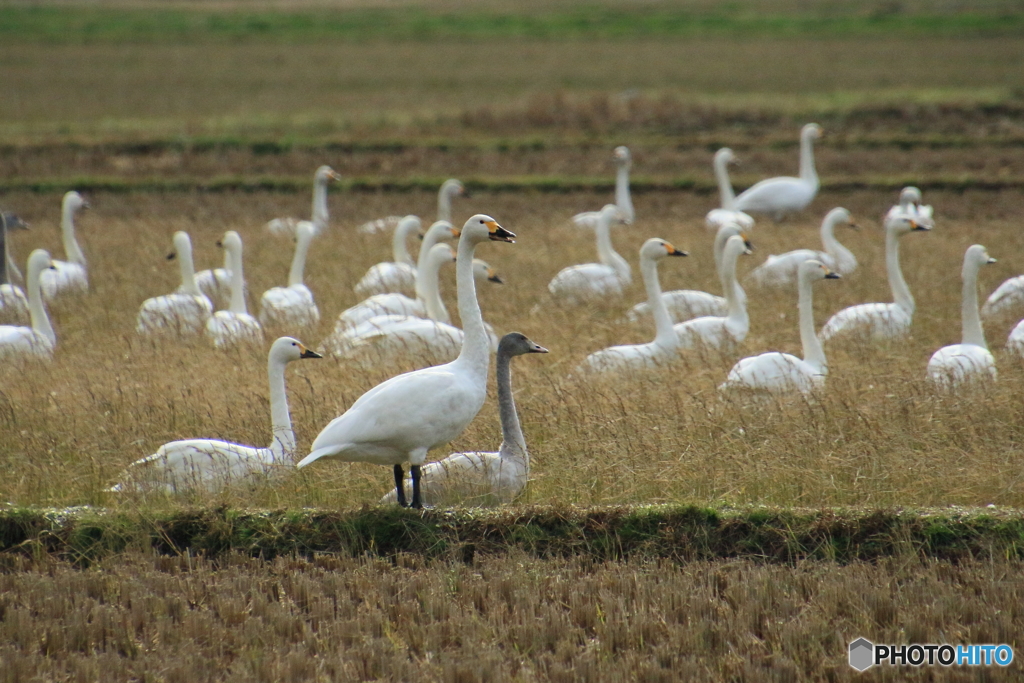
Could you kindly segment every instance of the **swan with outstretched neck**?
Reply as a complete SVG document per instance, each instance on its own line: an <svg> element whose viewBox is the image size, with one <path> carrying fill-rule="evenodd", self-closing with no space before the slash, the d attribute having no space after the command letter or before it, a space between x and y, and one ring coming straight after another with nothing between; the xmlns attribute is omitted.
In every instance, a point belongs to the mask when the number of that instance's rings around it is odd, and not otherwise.
<svg viewBox="0 0 1024 683"><path fill-rule="evenodd" d="M134 462L121 474L120 481L108 490L114 492L123 492L135 489L162 490L173 493L194 489L216 492L230 485L261 474L268 474L273 468L293 465L296 445L287 399L285 373L287 364L300 359L321 358L296 339L283 336L274 342L268 355L268 377L271 412L272 435L270 445L264 449L220 440L198 439L175 441L163 445L152 455Z"/></svg>
<svg viewBox="0 0 1024 683"><path fill-rule="evenodd" d="M809 123L802 128L800 139L800 152L799 177L776 177L760 181L737 196L734 205L734 209L742 212L768 214L777 222L789 214L799 212L806 208L814 198L819 188L819 179L815 168L813 152L813 141L821 136L821 127L815 123Z"/></svg>
<svg viewBox="0 0 1024 683"><path fill-rule="evenodd" d="M307 328L317 325L320 320L320 313L311 291L304 283L304 272L308 251L314 236L312 228L309 224L301 224L296 229L296 246L289 273L288 285L283 287L274 287L264 292L261 298L259 321L265 327Z"/></svg>
<svg viewBox="0 0 1024 683"><path fill-rule="evenodd" d="M41 284L44 298L49 301L64 293L86 293L88 289L88 276L85 256L76 238L74 221L75 215L79 210L90 207L77 191L69 191L63 196L61 226L63 245L67 261L53 260L53 266L42 273Z"/></svg>
<svg viewBox="0 0 1024 683"><path fill-rule="evenodd" d="M200 335L213 312L212 304L208 298L202 294L196 285L190 236L185 231L177 231L172 238L175 251L168 255L168 259L177 259L180 271L181 283L175 293L151 298L144 301L137 316L136 332L141 335L165 335L188 337Z"/></svg>
<svg viewBox="0 0 1024 683"><path fill-rule="evenodd" d="M858 264L855 255L835 238L835 227L842 224L853 228L857 227L846 209L838 207L833 209L825 216L820 229L820 235L824 251L805 249L794 250L780 255L769 255L765 262L750 272L746 279L759 286L788 286L798 282L798 273L801 266L806 260L815 260L824 264L832 271L846 277L856 269Z"/></svg>
<svg viewBox="0 0 1024 683"><path fill-rule="evenodd" d="M735 203L736 199L728 173L728 164L737 162L733 152L730 148L721 148L716 153L713 160L713 166L720 196L720 207L709 211L705 220L706 227L710 230L718 231L722 226L729 224L735 224L745 231L753 228L755 221L748 213L736 210Z"/></svg>
<svg viewBox="0 0 1024 683"><path fill-rule="evenodd" d="M26 358L33 357L47 360L51 358L56 344L56 336L46 311L41 290L41 274L51 268L53 263L47 251L40 249L35 249L28 258L26 286L28 293L28 301L31 323L30 327L7 325L0 326L0 357L19 357Z"/></svg>
<svg viewBox="0 0 1024 683"><path fill-rule="evenodd" d="M595 231L597 252L600 263L577 264L563 269L549 282L548 289L557 299L573 304L602 301L622 294L624 286L631 282L631 273L629 263L616 252L612 246L610 235L611 223L623 221L621 213L616 205L610 203L601 210Z"/></svg>
<svg viewBox="0 0 1024 683"><path fill-rule="evenodd" d="M725 316L705 316L674 325L674 329L679 338L680 349L689 349L701 347L723 351L729 350L744 340L749 330L749 318L746 305L746 296L739 294L742 290L737 281L736 274L737 261L740 255L752 253L742 236L733 235L727 239L723 256L721 283L727 302Z"/></svg>
<svg viewBox="0 0 1024 683"><path fill-rule="evenodd" d="M802 359L787 353L770 352L742 359L732 368L720 389L725 390L739 389L781 394L795 391L808 395L823 385L828 372L826 357L821 342L816 336L813 318L812 282L824 279L836 279L841 277L819 261L809 259L800 264L798 271L798 291L799 328L803 355Z"/></svg>
<svg viewBox="0 0 1024 683"><path fill-rule="evenodd" d="M299 225L303 223L310 224L314 235L318 235L324 232L329 226L329 213L327 199L327 191L328 183L332 180L342 180L341 176L328 165L322 165L315 171L312 200L311 219L307 221L291 217L273 219L266 224L267 229L272 233L278 235L294 235Z"/></svg>
<svg viewBox="0 0 1024 683"><path fill-rule="evenodd" d="M514 332L504 336L498 345L496 371L499 411L502 433L502 441L498 452L468 452L452 454L442 460L425 464L421 469L420 482L422 503L427 506L462 504L510 503L523 491L529 477L530 459L511 389L511 359L519 355L549 352L521 334ZM397 503L397 488L392 490L381 499L381 503ZM411 480L405 479L404 487L406 497L412 496Z"/></svg>
<svg viewBox="0 0 1024 683"><path fill-rule="evenodd" d="M941 348L932 355L927 365L927 376L935 384L947 389L954 389L968 381L989 379L994 380L997 374L994 358L988 348L979 313L977 283L979 272L982 266L996 262L982 245L971 245L965 252L962 270L962 300L961 305L962 327L962 343Z"/></svg>
<svg viewBox="0 0 1024 683"><path fill-rule="evenodd" d="M630 150L624 146L615 147L613 157L617 168L615 190L615 204L618 208L623 222L631 225L635 219L635 213L631 197L629 176L632 160ZM572 220L576 226L583 228L596 229L600 216L600 211L589 211L574 215Z"/></svg>
<svg viewBox="0 0 1024 683"><path fill-rule="evenodd" d="M406 506L403 465L409 462L413 483L412 507L421 507L420 470L430 450L447 443L461 434L479 411L485 401L490 349L475 291L472 262L476 245L486 241L513 242L515 235L502 227L491 216L476 214L465 223L459 242L457 268L458 307L465 335L460 355L452 362L407 373L391 378L362 395L347 411L324 428L313 443L310 453L297 464L301 468L325 457L352 462L367 462L393 466L398 504Z"/></svg>
<svg viewBox="0 0 1024 683"><path fill-rule="evenodd" d="M229 261L232 280L230 307L226 310L216 311L206 322L206 335L216 348L224 348L241 343L263 343L263 329L257 320L247 312L244 288L244 276L242 268L242 240L236 231L227 231L220 243L227 252Z"/></svg>
<svg viewBox="0 0 1024 683"><path fill-rule="evenodd" d="M636 345L622 345L606 348L589 355L584 361L580 369L585 372L612 372L656 368L672 361L677 356L679 341L663 299L657 271L657 263L667 256L686 256L687 252L676 249L672 244L658 238L650 238L640 248L640 267L648 298L649 306L653 313L657 336L652 342Z"/></svg>

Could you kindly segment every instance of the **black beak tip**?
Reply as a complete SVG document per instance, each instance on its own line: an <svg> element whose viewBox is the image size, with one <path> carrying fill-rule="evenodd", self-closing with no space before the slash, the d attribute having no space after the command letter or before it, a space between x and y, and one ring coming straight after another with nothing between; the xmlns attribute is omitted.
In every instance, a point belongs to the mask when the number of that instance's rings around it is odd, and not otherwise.
<svg viewBox="0 0 1024 683"><path fill-rule="evenodd" d="M825 275L826 280L827 279L841 279L841 275L837 273L833 272L830 272Z"/></svg>
<svg viewBox="0 0 1024 683"><path fill-rule="evenodd" d="M223 244L221 240L219 240L216 242L216 246L220 248L223 248Z"/></svg>
<svg viewBox="0 0 1024 683"><path fill-rule="evenodd" d="M167 260L171 260L175 259L176 255L173 251L172 253L167 254L166 258Z"/></svg>
<svg viewBox="0 0 1024 683"><path fill-rule="evenodd" d="M495 275L488 278L489 281L499 284L504 284L504 282L500 276Z"/></svg>
<svg viewBox="0 0 1024 683"><path fill-rule="evenodd" d="M311 358L318 359L322 358L322 355L313 351L309 349L303 351L300 357L303 358Z"/></svg>

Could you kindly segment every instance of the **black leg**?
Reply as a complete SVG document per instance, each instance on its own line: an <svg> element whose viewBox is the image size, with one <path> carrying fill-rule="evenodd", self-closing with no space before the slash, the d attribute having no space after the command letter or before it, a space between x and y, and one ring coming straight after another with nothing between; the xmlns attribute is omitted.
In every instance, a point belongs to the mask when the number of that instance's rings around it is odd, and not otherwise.
<svg viewBox="0 0 1024 683"><path fill-rule="evenodd" d="M408 507L404 489L404 473L401 464L396 464L394 467L394 474L397 496L397 502L402 507Z"/></svg>
<svg viewBox="0 0 1024 683"><path fill-rule="evenodd" d="M419 465L412 465L410 468L413 486L413 493L411 507L418 509L422 509L422 505L420 487L420 476L421 474Z"/></svg>

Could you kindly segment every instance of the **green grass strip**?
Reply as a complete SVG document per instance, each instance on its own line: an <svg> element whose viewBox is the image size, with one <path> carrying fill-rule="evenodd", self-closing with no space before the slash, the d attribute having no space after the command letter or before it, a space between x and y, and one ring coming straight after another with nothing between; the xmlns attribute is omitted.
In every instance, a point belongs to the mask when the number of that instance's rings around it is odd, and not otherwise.
<svg viewBox="0 0 1024 683"><path fill-rule="evenodd" d="M739 7L697 12L678 8L597 6L590 4L580 9L527 12L476 10L446 11L412 7L391 8L307 9L293 11L238 9L123 8L79 5L6 4L0 7L0 41L25 43L70 44L163 42L170 43L342 40L353 42L382 40L407 41L481 40L503 38L546 40L583 39L654 39L689 37L797 37L818 36L829 37L969 35L975 36L1018 35L1024 32L1024 13L1012 11L981 13L904 13L900 12L764 14Z"/></svg>
<svg viewBox="0 0 1024 683"><path fill-rule="evenodd" d="M308 510L252 511L222 508L156 513L110 511L88 507L65 510L0 508L0 564L13 553L49 556L83 565L129 549L150 548L161 553L189 553L215 556L230 550L264 558L322 553L393 555L407 552L429 558L470 559L476 553L504 553L515 549L541 558L580 556L602 561L638 557L685 561L740 557L787 563L805 559L845 562L875 560L881 557L911 555L952 560L999 557L1024 558L1024 514L1018 510L966 509L929 511L833 509L815 510L758 508L714 509L677 505L584 508L570 507L516 507L496 510L456 509L418 512L394 507L369 507L347 511Z"/></svg>

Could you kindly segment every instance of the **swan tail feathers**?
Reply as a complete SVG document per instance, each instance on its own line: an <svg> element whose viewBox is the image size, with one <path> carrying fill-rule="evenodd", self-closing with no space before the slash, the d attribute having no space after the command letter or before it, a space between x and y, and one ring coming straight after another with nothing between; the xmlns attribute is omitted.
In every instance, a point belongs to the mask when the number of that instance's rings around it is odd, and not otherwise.
<svg viewBox="0 0 1024 683"><path fill-rule="evenodd" d="M298 462L296 466L298 468L302 468L310 464L323 457L329 457L339 454L344 448L345 444L338 445L334 445L321 448L315 450Z"/></svg>

